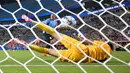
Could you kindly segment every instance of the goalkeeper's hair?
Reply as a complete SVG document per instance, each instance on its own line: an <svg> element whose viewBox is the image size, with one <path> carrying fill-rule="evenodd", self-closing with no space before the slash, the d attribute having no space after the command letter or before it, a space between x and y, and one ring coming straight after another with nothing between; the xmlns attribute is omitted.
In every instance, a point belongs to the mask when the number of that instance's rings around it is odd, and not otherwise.
<svg viewBox="0 0 130 73"><path fill-rule="evenodd" d="M112 43L110 42L108 42L108 44L113 51L113 47L114 48Z"/></svg>

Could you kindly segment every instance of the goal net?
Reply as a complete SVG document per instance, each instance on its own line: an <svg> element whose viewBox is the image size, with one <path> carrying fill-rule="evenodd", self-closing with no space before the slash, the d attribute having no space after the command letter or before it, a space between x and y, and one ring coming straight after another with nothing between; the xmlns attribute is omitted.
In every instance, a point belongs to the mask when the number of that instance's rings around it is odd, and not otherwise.
<svg viewBox="0 0 130 73"><path fill-rule="evenodd" d="M129 73L130 71L130 23L129 25L130 19L130 0L17 0L15 1L16 2L3 4L1 2L0 9L0 63L0 73L41 73L43 72L48 73ZM80 41L81 41L77 46L81 44L89 45L85 42L88 41L94 44L93 40L101 40L106 42L104 43L109 43L112 48L112 54L110 54L103 48L102 48L105 53L109 55L109 58L106 60L101 62L91 57L92 56L85 55L85 58L81 59L79 62L75 62L71 60L67 59L71 62L62 62L60 61L60 57L56 58L47 54L42 54L34 51L29 48L30 43L31 44L35 44L42 47L47 47L55 49L58 52L57 50L66 50L65 46L59 42L61 40L57 40L51 36L49 42L48 41L45 37L49 37L50 36L45 36L46 32L41 30L34 25L33 23L29 22L25 22L20 16L24 14L26 15L30 18L36 21L40 22L44 22L49 18L52 13L56 16L56 20L58 25L53 29L57 32L59 32L65 34L74 38ZM60 28L62 24L61 18L65 16L73 16L76 20L77 23L74 25L69 25L68 27L64 27ZM90 58L95 61L91 63L82 63L82 61L86 58ZM83 52L80 48L78 49L82 52ZM68 41L70 40L65 40Z"/></svg>

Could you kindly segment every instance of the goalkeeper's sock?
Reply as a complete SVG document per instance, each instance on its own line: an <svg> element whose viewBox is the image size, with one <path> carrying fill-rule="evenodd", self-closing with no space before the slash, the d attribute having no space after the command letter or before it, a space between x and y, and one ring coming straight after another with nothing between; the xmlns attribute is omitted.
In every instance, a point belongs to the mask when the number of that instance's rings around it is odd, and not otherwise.
<svg viewBox="0 0 130 73"><path fill-rule="evenodd" d="M48 49L49 48L45 48L37 46L37 45L32 44L28 46L33 50L43 53L49 54Z"/></svg>
<svg viewBox="0 0 130 73"><path fill-rule="evenodd" d="M31 19L27 16L26 15L22 15L22 17L21 18L25 20L27 22L31 22L37 24L37 27L43 30L44 31L45 31L52 35L53 34L55 33L54 29L47 25L43 23L38 22Z"/></svg>
<svg viewBox="0 0 130 73"><path fill-rule="evenodd" d="M54 29L47 25L46 24L37 22L38 23L36 23L38 28L42 29L42 30L47 32L47 33L51 34L51 35L55 33Z"/></svg>

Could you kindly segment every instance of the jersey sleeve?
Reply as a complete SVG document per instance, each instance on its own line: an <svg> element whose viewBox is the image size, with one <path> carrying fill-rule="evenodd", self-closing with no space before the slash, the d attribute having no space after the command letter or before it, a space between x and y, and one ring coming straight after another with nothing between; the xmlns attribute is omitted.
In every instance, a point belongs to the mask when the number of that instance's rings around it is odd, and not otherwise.
<svg viewBox="0 0 130 73"><path fill-rule="evenodd" d="M42 22L48 25L49 21L50 23L50 18L47 19L43 21Z"/></svg>

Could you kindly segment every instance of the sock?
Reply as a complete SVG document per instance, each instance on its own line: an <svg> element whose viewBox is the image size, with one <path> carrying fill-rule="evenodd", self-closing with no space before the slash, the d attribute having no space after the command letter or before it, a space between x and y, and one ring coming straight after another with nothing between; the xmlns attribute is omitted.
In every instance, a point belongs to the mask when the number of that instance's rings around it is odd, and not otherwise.
<svg viewBox="0 0 130 73"><path fill-rule="evenodd" d="M37 23L37 27L44 31L45 31L50 34L51 34L51 35L55 33L54 29L51 27L43 23L35 22L36 25Z"/></svg>
<svg viewBox="0 0 130 73"><path fill-rule="evenodd" d="M39 47L39 46L32 44L28 46L31 48L31 49L39 52L48 54L49 52L48 53L48 48Z"/></svg>
<svg viewBox="0 0 130 73"><path fill-rule="evenodd" d="M22 15L22 17L21 18L25 20L27 22L32 22L38 25L37 26L37 27L49 33L50 34L51 34L55 33L54 29L47 25L43 23L40 23L36 21L34 21L27 16L26 15Z"/></svg>

